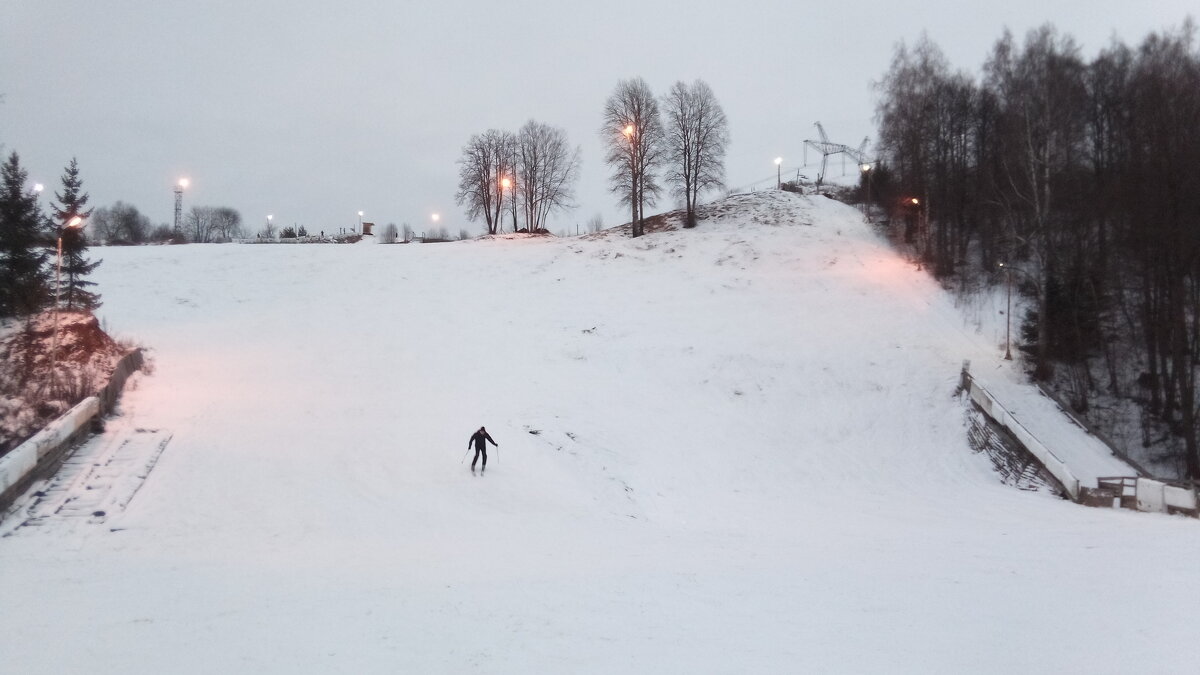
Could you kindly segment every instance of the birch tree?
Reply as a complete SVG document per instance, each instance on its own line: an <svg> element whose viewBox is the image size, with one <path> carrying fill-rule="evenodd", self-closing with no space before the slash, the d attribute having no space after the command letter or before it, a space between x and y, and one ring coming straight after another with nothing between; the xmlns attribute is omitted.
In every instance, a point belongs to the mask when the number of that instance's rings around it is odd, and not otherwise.
<svg viewBox="0 0 1200 675"><path fill-rule="evenodd" d="M703 191L724 187L724 159L729 139L727 119L711 88L704 81L696 80L690 85L678 81L663 98L662 107L665 117L665 147L667 163L666 182L672 186L674 193L684 198L686 213L685 227L690 228L696 225L695 209L700 195Z"/></svg>

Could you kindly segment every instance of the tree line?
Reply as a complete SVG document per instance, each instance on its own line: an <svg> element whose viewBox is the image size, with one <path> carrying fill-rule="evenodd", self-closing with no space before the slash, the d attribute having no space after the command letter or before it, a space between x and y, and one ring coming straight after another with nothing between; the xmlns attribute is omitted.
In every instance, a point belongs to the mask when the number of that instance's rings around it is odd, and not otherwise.
<svg viewBox="0 0 1200 675"><path fill-rule="evenodd" d="M117 200L113 205L96 209L88 226L94 240L110 245L134 245L146 243L213 243L226 242L246 236L246 230L239 211L228 207L195 206L188 210L183 216L179 232L167 224L153 225L149 218L132 205Z"/></svg>
<svg viewBox="0 0 1200 675"><path fill-rule="evenodd" d="M886 161L869 175L875 201L907 220L906 238L937 276L1009 282L1032 303L1020 329L1035 377L1065 391L1076 409L1086 413L1098 392L1133 399L1142 406L1142 445L1168 445L1190 479L1200 478L1196 376L1200 347L1200 60L1194 24L1189 20L1177 29L1151 34L1134 47L1115 40L1092 59L1084 59L1077 42L1048 25L1031 31L1020 44L1008 31L995 43L979 75L953 70L936 44L927 39L898 47L889 70L877 84L880 148Z"/></svg>
<svg viewBox="0 0 1200 675"><path fill-rule="evenodd" d="M604 105L601 135L605 150L605 160L611 169L610 188L630 208L632 233L635 237L643 234L644 207L653 204L667 186L683 203L687 212L686 228L696 225L695 208L702 192L724 186L724 156L729 140L727 120L711 89L703 81L677 82L659 102L642 78L621 81ZM551 213L573 207L574 187L580 168L580 150L571 148L562 129L532 120L515 133L493 129L470 137L459 159L459 181L456 199L471 220L483 219L489 234L496 234L511 215L512 231L543 232ZM597 231L601 224L590 221L588 230Z"/></svg>
<svg viewBox="0 0 1200 675"><path fill-rule="evenodd" d="M39 192L29 187L27 171L21 166L19 155L14 150L0 168L0 319L30 316L54 305L57 290L59 306L68 309L92 310L100 305L100 295L88 289L96 284L86 278L101 262L88 259L86 239L81 226L92 213L86 207L90 196L84 192L77 162L73 158L61 177L62 189L54 193L50 216L44 213L39 201ZM57 284L54 279L61 269L62 284Z"/></svg>

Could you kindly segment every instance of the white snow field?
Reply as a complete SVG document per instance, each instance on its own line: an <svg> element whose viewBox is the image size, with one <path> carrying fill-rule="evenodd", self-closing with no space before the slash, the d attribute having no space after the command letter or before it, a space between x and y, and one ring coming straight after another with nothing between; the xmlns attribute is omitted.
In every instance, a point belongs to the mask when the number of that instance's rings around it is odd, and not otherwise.
<svg viewBox="0 0 1200 675"><path fill-rule="evenodd" d="M433 245L224 245L95 249L107 329L148 346L154 372L136 376L100 447L118 448L113 433L169 440L141 489L100 518L57 514L16 530L14 516L0 526L0 667L4 673L1044 673L1198 672L1200 523L1192 519L1085 507L1004 486L966 442L965 405L954 393L963 359L993 381L1015 381L994 334L978 335L935 282L890 250L853 209L825 199L770 192L730 199L726 212L695 229L628 238L500 239ZM469 435L484 424L496 440L483 478L462 462ZM1031 388L1009 384L1005 395L1037 397Z"/></svg>

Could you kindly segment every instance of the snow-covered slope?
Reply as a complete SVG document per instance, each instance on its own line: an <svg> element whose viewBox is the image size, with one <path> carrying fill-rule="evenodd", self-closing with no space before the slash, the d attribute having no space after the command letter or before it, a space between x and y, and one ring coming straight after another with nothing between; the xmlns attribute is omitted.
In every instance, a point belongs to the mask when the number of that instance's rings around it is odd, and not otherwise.
<svg viewBox="0 0 1200 675"><path fill-rule="evenodd" d="M986 460L966 449L963 404L953 395L962 359L971 359L977 371L1004 367L995 341L976 336L938 286L888 249L852 209L825 199L767 192L752 196L690 231L659 232L641 239L516 239L404 246L193 246L105 250L98 274L108 328L150 346L155 370L125 396L124 421L174 436L129 508L98 525L65 518L0 539L0 651L17 672L935 672L1190 671L1200 655L1191 631L1200 530L1193 520L1091 509L999 485ZM462 462L469 435L483 424L500 444L481 479Z"/></svg>

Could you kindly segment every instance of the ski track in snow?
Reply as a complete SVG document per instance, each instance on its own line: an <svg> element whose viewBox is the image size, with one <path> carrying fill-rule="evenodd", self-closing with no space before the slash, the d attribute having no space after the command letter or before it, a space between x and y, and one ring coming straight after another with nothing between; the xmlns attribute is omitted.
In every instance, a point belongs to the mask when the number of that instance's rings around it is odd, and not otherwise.
<svg viewBox="0 0 1200 675"><path fill-rule="evenodd" d="M1023 409L1038 397L1000 358L994 334L979 335L935 283L886 247L854 210L827 200L769 192L737 199L744 205L696 228L639 238L518 239L408 246L203 246L104 249L97 274L108 330L149 346L154 368L123 399L123 416L93 446L136 427L170 435L147 481L101 524L49 519L0 539L0 649L7 668L20 673L397 672L1193 672L1200 653L1192 634L1200 527L1184 518L1089 509L1001 485L984 457L968 450L962 401L953 395L964 358ZM470 476L467 437L482 424L496 440L485 477Z"/></svg>

